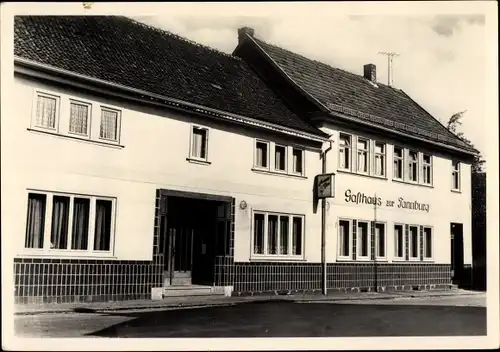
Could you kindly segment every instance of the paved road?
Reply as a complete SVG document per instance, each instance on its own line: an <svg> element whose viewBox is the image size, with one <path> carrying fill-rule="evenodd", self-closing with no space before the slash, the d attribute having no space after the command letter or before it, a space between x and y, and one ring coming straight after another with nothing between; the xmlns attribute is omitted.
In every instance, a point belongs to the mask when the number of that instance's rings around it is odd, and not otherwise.
<svg viewBox="0 0 500 352"><path fill-rule="evenodd" d="M163 311L133 312L120 312L105 314L52 314L33 316L16 316L15 327L17 336L70 337L264 337L321 337L398 336L443 336L484 335L486 331L486 309L478 297L463 296L465 297L426 298L368 301L338 301L334 304L328 303L258 302L241 304L234 306Z"/></svg>

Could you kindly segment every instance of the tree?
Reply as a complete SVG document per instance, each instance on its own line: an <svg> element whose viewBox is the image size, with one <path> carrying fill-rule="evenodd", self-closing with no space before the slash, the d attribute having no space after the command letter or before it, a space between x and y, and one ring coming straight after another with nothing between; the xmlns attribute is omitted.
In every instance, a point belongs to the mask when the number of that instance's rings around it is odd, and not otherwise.
<svg viewBox="0 0 500 352"><path fill-rule="evenodd" d="M448 130L455 134L456 136L469 145L474 148L474 146L469 139L465 137L463 132L457 132L458 127L462 125L461 119L467 110L463 110L465 111L458 112L452 115L448 121L446 126ZM483 165L485 161L480 153L479 155L474 157L474 161L472 164L472 173L481 173L483 170Z"/></svg>

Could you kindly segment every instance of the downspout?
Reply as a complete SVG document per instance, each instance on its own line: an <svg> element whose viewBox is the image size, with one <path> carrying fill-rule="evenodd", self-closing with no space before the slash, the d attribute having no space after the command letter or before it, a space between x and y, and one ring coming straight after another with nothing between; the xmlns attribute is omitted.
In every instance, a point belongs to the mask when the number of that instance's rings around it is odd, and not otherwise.
<svg viewBox="0 0 500 352"><path fill-rule="evenodd" d="M326 248L326 200L324 197L322 200L322 212L321 235L321 243L322 265L323 282L322 293L327 296L327 271ZM327 171L327 162L326 158L327 152L333 149L333 143L332 139L327 141L330 142L330 146L322 152L322 172L324 175Z"/></svg>

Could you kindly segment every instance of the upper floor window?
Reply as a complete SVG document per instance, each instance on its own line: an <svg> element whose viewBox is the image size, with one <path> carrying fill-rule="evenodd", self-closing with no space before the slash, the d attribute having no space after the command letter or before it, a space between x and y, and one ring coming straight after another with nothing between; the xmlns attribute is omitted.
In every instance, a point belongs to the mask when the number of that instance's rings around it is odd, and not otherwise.
<svg viewBox="0 0 500 352"><path fill-rule="evenodd" d="M192 126L191 133L191 150L190 154L191 158L207 161L208 157L208 142L209 132L208 128L201 127L197 126Z"/></svg>
<svg viewBox="0 0 500 352"><path fill-rule="evenodd" d="M369 146L369 140L358 138L357 145L357 168L358 172L364 173L368 173L369 163L368 164Z"/></svg>
<svg viewBox="0 0 500 352"><path fill-rule="evenodd" d="M70 118L69 131L72 133L88 136L89 132L90 112L90 108L89 104L74 101L70 101Z"/></svg>
<svg viewBox="0 0 500 352"><path fill-rule="evenodd" d="M260 141L256 141L256 148L255 163L257 167L264 168L268 168L269 166L269 144L268 142Z"/></svg>
<svg viewBox="0 0 500 352"><path fill-rule="evenodd" d="M293 148L293 153L292 151L293 157L293 172L298 174L303 175L304 165L304 150L295 148Z"/></svg>
<svg viewBox="0 0 500 352"><path fill-rule="evenodd" d="M385 143L375 142L375 163L374 172L376 176L385 176L386 162L386 147Z"/></svg>
<svg viewBox="0 0 500 352"><path fill-rule="evenodd" d="M418 152L414 151L409 151L408 156L409 154L408 163L408 175L409 181L414 182L418 182Z"/></svg>
<svg viewBox="0 0 500 352"><path fill-rule="evenodd" d="M275 147L275 170L280 171L286 171L287 169L287 147L285 146L276 144Z"/></svg>
<svg viewBox="0 0 500 352"><path fill-rule="evenodd" d="M95 253L100 252L111 253L112 249L114 226L115 207L113 198L54 193L48 192L29 192L28 197L28 203L25 244L25 248L39 249L44 252L61 251L75 253Z"/></svg>
<svg viewBox="0 0 500 352"><path fill-rule="evenodd" d="M422 162L423 174L423 183L426 184L431 185L432 183L432 159L431 155L425 154L423 154Z"/></svg>
<svg viewBox="0 0 500 352"><path fill-rule="evenodd" d="M351 169L351 163L350 165L351 157L351 150L352 146L351 141L352 139L350 135L342 134L341 132L339 139L340 139L339 146L339 167L340 169L349 170Z"/></svg>
<svg viewBox="0 0 500 352"><path fill-rule="evenodd" d="M253 243L253 255L258 255L282 257L301 257L303 253L304 233L304 216L256 211L253 215L254 224Z"/></svg>
<svg viewBox="0 0 500 352"><path fill-rule="evenodd" d="M399 147L394 146L394 166L393 175L394 179L403 180L403 153L403 149Z"/></svg>
<svg viewBox="0 0 500 352"><path fill-rule="evenodd" d="M461 183L460 176L460 162L456 161L452 161L452 190L456 190L456 191L460 190Z"/></svg>
<svg viewBox="0 0 500 352"><path fill-rule="evenodd" d="M119 114L118 111L105 108L101 108L100 136L101 139L117 142L118 138Z"/></svg>
<svg viewBox="0 0 500 352"><path fill-rule="evenodd" d="M57 130L58 126L59 112L59 97L38 92L36 94L36 106L34 122L34 126L37 127L52 130Z"/></svg>

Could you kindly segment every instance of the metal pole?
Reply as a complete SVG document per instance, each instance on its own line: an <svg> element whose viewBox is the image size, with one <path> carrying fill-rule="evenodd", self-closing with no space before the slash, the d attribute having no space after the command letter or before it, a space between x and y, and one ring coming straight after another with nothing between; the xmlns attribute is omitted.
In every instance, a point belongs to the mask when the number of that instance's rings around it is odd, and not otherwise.
<svg viewBox="0 0 500 352"><path fill-rule="evenodd" d="M322 212L321 235L321 241L322 263L322 293L327 296L327 272L326 249L326 200L324 197L322 200ZM322 157L322 172L324 175L327 171L327 163L326 158L327 152L333 148L332 143L333 143L330 139L330 146L323 152Z"/></svg>

